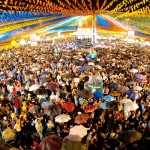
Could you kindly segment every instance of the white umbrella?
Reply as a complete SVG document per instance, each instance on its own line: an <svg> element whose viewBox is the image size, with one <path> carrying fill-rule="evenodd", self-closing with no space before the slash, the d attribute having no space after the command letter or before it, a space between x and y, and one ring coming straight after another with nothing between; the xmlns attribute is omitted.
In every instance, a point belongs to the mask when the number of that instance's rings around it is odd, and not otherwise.
<svg viewBox="0 0 150 150"><path fill-rule="evenodd" d="M86 128L82 125L78 125L74 126L74 127L70 129L70 133L68 134L78 135L82 138L87 135L87 132L88 128Z"/></svg>
<svg viewBox="0 0 150 150"><path fill-rule="evenodd" d="M36 71L38 71L38 69L39 68L35 67L31 69L33 72Z"/></svg>
<svg viewBox="0 0 150 150"><path fill-rule="evenodd" d="M132 100L130 99L123 99L119 101L121 102L120 103L126 104L124 103L132 102Z"/></svg>
<svg viewBox="0 0 150 150"><path fill-rule="evenodd" d="M142 87L140 86L136 86L135 85L134 90L141 91L142 89Z"/></svg>
<svg viewBox="0 0 150 150"><path fill-rule="evenodd" d="M73 79L75 83L79 83L80 82L80 78L75 78Z"/></svg>
<svg viewBox="0 0 150 150"><path fill-rule="evenodd" d="M34 91L40 88L40 85L38 84L33 84L29 89L29 91Z"/></svg>
<svg viewBox="0 0 150 150"><path fill-rule="evenodd" d="M134 102L128 102L124 104L124 111L133 111L139 108L139 106Z"/></svg>
<svg viewBox="0 0 150 150"><path fill-rule="evenodd" d="M83 58L78 59L81 61L85 61L85 59Z"/></svg>
<svg viewBox="0 0 150 150"><path fill-rule="evenodd" d="M62 123L67 122L71 119L69 115L63 114L61 114L55 117L55 122L57 122Z"/></svg>
<svg viewBox="0 0 150 150"><path fill-rule="evenodd" d="M139 70L132 68L134 69L130 69L130 72L133 73L137 73L138 71Z"/></svg>
<svg viewBox="0 0 150 150"><path fill-rule="evenodd" d="M88 64L89 66L93 66L96 65L92 62L89 62Z"/></svg>

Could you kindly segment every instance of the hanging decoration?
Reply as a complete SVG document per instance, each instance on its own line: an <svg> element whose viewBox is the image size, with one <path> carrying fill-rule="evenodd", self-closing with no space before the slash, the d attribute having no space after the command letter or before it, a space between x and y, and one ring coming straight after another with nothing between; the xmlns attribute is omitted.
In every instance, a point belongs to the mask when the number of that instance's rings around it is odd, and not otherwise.
<svg viewBox="0 0 150 150"><path fill-rule="evenodd" d="M136 14L147 14L148 16L149 10L148 11L149 5L149 0L102 0L24 0L26 1L18 0L5 0L0 3L0 6L2 10L6 10L10 12L21 11L25 11L29 10L33 12L31 13L37 14L48 13L46 12L53 14L72 15L81 15L83 16L88 15L92 15L94 10L95 13L99 13L107 11L110 13L117 12L121 12L126 14L123 15L131 15L129 16ZM131 13L134 12L133 14Z"/></svg>
<svg viewBox="0 0 150 150"><path fill-rule="evenodd" d="M82 23L81 27L87 28L91 27L92 21L93 16L96 16L97 21L96 22L97 29L103 32L107 32L108 31L112 33L122 32L122 31L126 30L126 25L122 25L118 20L123 20L125 23L126 21L122 19L125 19L134 17L134 19L131 19L131 25L136 27L135 31L141 32L146 34L146 31L149 31L149 20L146 22L141 20L136 20L135 18L141 18L141 16L145 18L149 18L150 11L149 6L149 0L93 0L24 0L26 1L20 0L5 0L0 2L0 42L8 39L12 41L14 37L17 38L21 37L18 41L22 38L21 35L29 34L32 32L37 32L38 34L42 34L50 31L52 32L57 30L59 33L59 30L75 29ZM114 16L111 19L107 16ZM81 19L82 21L78 21Z"/></svg>

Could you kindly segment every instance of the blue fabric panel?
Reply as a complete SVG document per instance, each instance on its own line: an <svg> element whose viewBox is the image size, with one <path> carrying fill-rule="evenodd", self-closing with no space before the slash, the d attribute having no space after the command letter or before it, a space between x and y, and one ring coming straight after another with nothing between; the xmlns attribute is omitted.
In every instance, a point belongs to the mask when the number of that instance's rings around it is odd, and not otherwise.
<svg viewBox="0 0 150 150"><path fill-rule="evenodd" d="M96 15L96 19L99 26L104 26L105 27L112 28L112 26L105 20L100 16L98 15Z"/></svg>

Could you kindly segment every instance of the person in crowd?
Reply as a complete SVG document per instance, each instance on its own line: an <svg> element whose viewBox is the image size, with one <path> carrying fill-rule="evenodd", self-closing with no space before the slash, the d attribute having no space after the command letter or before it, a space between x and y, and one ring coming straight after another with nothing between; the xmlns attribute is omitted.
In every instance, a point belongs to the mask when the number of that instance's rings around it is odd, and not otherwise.
<svg viewBox="0 0 150 150"><path fill-rule="evenodd" d="M146 142L150 135L150 63L149 46L141 47L139 43L125 43L118 39L115 41L107 40L103 40L104 47L96 47L80 49L77 46L73 38L65 41L59 40L54 44L42 42L36 47L26 46L28 47L13 48L8 51L4 50L0 52L0 125L0 135L2 139L3 130L10 128L15 131L16 137L12 142L7 144L11 147L12 145L22 150L38 149L38 147L43 138L50 135L56 135L64 138L69 135L70 129L76 125L75 118L79 115L88 114L88 118L85 122L80 124L87 128L87 134L80 141L87 146L89 150L122 149L146 149ZM128 143L118 137L127 130L135 130L141 133L142 137L133 143ZM60 122L55 121L55 117L61 114L66 114L70 116L70 121L63 122L64 117ZM127 103L121 103L122 100L126 100L138 107L127 110L125 106ZM119 105L110 105L114 103L119 103ZM64 105L68 102L68 106ZM109 47L111 45L111 51Z"/></svg>

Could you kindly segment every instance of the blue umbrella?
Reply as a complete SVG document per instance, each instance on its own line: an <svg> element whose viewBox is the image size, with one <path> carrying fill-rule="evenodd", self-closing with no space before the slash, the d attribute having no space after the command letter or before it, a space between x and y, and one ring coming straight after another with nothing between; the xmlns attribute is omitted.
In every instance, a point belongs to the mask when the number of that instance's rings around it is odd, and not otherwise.
<svg viewBox="0 0 150 150"><path fill-rule="evenodd" d="M138 74L137 73L136 78L141 79L143 79L144 76L142 74Z"/></svg>
<svg viewBox="0 0 150 150"><path fill-rule="evenodd" d="M49 97L46 93L43 97L45 98L43 99L47 99Z"/></svg>
<svg viewBox="0 0 150 150"><path fill-rule="evenodd" d="M99 92L94 92L93 95L94 98L99 98L103 97L103 93L101 91Z"/></svg>
<svg viewBox="0 0 150 150"><path fill-rule="evenodd" d="M106 103L102 103L101 105L100 103L100 108L103 109L109 109L106 107Z"/></svg>
<svg viewBox="0 0 150 150"><path fill-rule="evenodd" d="M51 102L43 102L41 105L42 108L46 108L44 107L55 105Z"/></svg>
<svg viewBox="0 0 150 150"><path fill-rule="evenodd" d="M114 88L112 89L116 90L118 89L118 84L116 83L112 83L111 85L110 83L110 88Z"/></svg>
<svg viewBox="0 0 150 150"><path fill-rule="evenodd" d="M16 72L12 71L10 73L9 71L9 76L12 77L13 77L15 73Z"/></svg>
<svg viewBox="0 0 150 150"><path fill-rule="evenodd" d="M80 105L82 105L82 104L84 100L85 99L80 97L78 100Z"/></svg>
<svg viewBox="0 0 150 150"><path fill-rule="evenodd" d="M63 61L67 64L68 62L69 64L69 60L68 60Z"/></svg>
<svg viewBox="0 0 150 150"><path fill-rule="evenodd" d="M4 76L0 76L0 80L4 79L6 77Z"/></svg>
<svg viewBox="0 0 150 150"><path fill-rule="evenodd" d="M57 63L52 63L51 65L52 67L56 67L57 65Z"/></svg>
<svg viewBox="0 0 150 150"><path fill-rule="evenodd" d="M133 85L137 82L131 81L126 83L128 84L126 85Z"/></svg>
<svg viewBox="0 0 150 150"><path fill-rule="evenodd" d="M104 100L109 102L110 101L114 101L115 99L115 98L109 95L103 97Z"/></svg>
<svg viewBox="0 0 150 150"><path fill-rule="evenodd" d="M85 67L80 67L76 70L80 71L84 71L85 69Z"/></svg>
<svg viewBox="0 0 150 150"><path fill-rule="evenodd" d="M88 58L92 59L97 58L97 54L90 54L89 53Z"/></svg>
<svg viewBox="0 0 150 150"><path fill-rule="evenodd" d="M138 94L133 90L132 89L126 92L128 93L126 93L128 96L128 98L133 99L137 99L138 98Z"/></svg>

